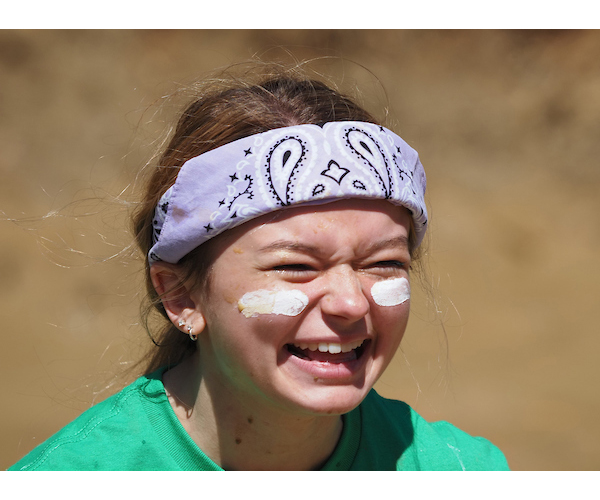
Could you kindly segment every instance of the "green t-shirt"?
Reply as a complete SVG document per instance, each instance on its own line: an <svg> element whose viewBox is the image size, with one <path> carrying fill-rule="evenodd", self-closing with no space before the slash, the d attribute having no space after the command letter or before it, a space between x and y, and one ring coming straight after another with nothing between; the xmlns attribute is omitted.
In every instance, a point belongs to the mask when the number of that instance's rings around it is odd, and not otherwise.
<svg viewBox="0 0 600 500"><path fill-rule="evenodd" d="M182 427L170 405L161 380L164 369L142 377L113 396L89 409L14 465L8 470L223 470L205 455ZM428 423L403 402L385 399L372 390L358 408L343 416L344 426L339 443L322 470L508 470L508 465L501 451L484 438L472 437L446 422Z"/></svg>

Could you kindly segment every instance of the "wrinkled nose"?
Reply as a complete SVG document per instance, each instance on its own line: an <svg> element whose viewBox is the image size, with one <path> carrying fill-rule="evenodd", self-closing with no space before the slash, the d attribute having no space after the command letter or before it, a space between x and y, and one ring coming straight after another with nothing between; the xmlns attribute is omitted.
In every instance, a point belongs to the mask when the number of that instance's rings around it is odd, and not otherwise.
<svg viewBox="0 0 600 500"><path fill-rule="evenodd" d="M325 287L325 293L321 301L321 309L325 314L347 320L353 322L360 320L368 313L370 306L366 294L369 291L364 290L361 281L355 271L349 265L347 268L331 270L327 273Z"/></svg>

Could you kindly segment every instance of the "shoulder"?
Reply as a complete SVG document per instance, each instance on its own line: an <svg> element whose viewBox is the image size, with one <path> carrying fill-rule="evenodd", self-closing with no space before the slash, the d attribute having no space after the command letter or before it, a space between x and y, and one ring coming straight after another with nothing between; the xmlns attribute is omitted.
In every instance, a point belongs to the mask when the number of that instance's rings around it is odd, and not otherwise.
<svg viewBox="0 0 600 500"><path fill-rule="evenodd" d="M504 455L499 448L483 437L473 436L456 427L450 423L443 421L440 421L427 424L435 435L436 439L448 449L459 464L461 470L481 471L500 470L509 470L508 464Z"/></svg>
<svg viewBox="0 0 600 500"><path fill-rule="evenodd" d="M361 406L363 425L363 435L368 435L370 440L379 442L379 454L383 450L387 453L389 462L395 461L396 470L508 470L507 462L502 452L489 441L481 437L474 437L447 422L428 422L404 402L383 398L372 390Z"/></svg>
<svg viewBox="0 0 600 500"><path fill-rule="evenodd" d="M148 395L147 389L151 384L152 380L146 377L141 377L123 390L92 407L37 447L9 469L14 471L19 470L93 470L106 468L106 464L114 464L109 468L118 469L123 459L124 451L142 442L141 435L145 432L144 411L140 399Z"/></svg>

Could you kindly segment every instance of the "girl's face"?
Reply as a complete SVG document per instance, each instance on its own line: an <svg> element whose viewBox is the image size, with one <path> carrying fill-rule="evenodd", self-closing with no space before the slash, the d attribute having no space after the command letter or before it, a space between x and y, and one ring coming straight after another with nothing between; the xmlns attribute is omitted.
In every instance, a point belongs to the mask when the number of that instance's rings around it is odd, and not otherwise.
<svg viewBox="0 0 600 500"><path fill-rule="evenodd" d="M360 403L391 361L404 334L409 315L408 269L410 264L408 245L410 218L408 211L384 201L345 200L316 207L297 207L264 216L229 231L218 240L219 255L213 265L210 291L191 295L207 325L198 338L203 378L219 390L219 396L249 407L260 405L311 415L341 414L353 409Z"/></svg>

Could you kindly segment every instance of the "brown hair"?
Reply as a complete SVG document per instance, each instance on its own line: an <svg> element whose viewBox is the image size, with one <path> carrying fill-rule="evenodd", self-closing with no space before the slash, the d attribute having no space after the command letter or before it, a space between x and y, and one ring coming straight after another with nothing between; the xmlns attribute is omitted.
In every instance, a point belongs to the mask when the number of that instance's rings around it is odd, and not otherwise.
<svg viewBox="0 0 600 500"><path fill-rule="evenodd" d="M271 74L254 83L246 83L237 78L219 79L217 87L205 85L183 112L171 138L148 182L143 199L132 219L134 233L141 252L146 256L152 244L152 222L156 205L160 197L175 181L179 169L187 160L213 149L238 139L277 128L301 124L356 120L365 122L378 123L368 112L341 93L326 84L299 74L297 70L280 70L275 74ZM145 371L151 371L161 366L176 364L195 350L196 344L183 334L170 322L150 279L149 266L146 257L145 278L149 304L142 314L145 326L157 349L151 352ZM188 278L198 285L200 290L206 291L210 282L210 270L212 261L211 246L209 242L196 249L181 260L179 264ZM162 325L155 336L151 333L148 321L153 309L163 315Z"/></svg>

